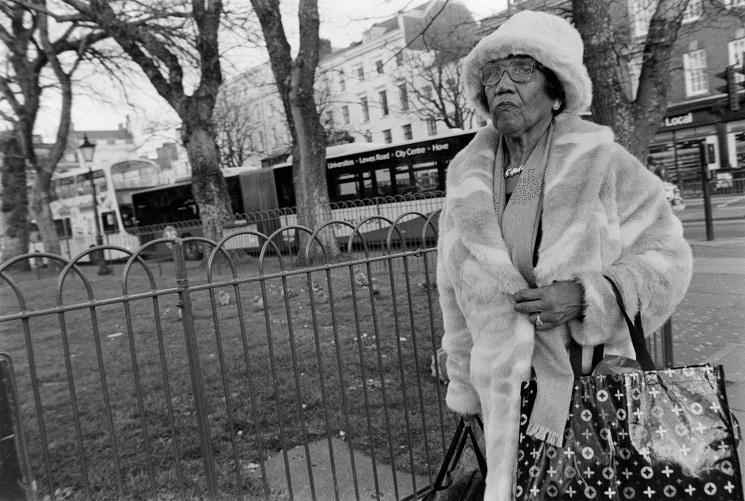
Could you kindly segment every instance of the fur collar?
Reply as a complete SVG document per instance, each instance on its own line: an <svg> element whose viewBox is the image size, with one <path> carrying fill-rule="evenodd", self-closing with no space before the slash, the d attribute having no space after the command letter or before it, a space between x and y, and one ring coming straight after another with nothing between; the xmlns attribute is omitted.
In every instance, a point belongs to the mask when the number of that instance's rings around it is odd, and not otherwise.
<svg viewBox="0 0 745 501"><path fill-rule="evenodd" d="M587 227L591 220L598 217L597 205L605 173L592 168L597 165L606 165L615 145L611 130L585 121L572 114L562 115L554 119L554 132L549 149L548 164L545 176L543 217L543 235L539 250L539 260L536 270L537 284L542 285L557 280L568 279L579 271L598 268L598 260L584 259L598 249L599 244ZM511 262L502 235L492 193L493 168L500 135L490 124L478 131L472 142L452 161L448 171L447 207L459 238L480 265L481 273L491 273L503 292L511 294L527 285Z"/></svg>

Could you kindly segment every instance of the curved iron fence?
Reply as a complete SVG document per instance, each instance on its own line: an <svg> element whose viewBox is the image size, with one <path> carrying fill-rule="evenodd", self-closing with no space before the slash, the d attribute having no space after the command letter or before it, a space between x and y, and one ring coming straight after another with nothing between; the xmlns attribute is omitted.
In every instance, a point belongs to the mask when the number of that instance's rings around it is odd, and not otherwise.
<svg viewBox="0 0 745 501"><path fill-rule="evenodd" d="M435 245L437 212L404 214L395 219L377 215L357 222L335 221L315 230L295 225L279 227L269 235L251 230L238 231L215 243L201 237L155 238L134 251L114 246L94 247L69 260L46 253L27 254L0 264L0 350L12 357L18 436L22 482L30 499L334 499L405 498L427 487L433 479L456 419L444 408L444 375L434 363L442 331L435 276ZM98 268L85 265L95 252L113 259L113 275L97 275ZM321 235L333 229L345 235L333 249L323 247ZM155 247L167 249L168 261L143 259ZM240 239L254 239L255 253L230 243ZM195 248L203 259L187 262L188 248ZM30 258L46 261L46 267L27 268ZM288 234L298 244L287 251Z"/></svg>

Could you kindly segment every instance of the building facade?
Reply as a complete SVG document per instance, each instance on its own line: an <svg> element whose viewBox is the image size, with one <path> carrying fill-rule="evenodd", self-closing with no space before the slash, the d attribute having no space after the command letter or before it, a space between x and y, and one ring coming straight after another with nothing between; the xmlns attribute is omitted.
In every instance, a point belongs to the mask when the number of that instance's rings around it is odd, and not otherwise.
<svg viewBox="0 0 745 501"><path fill-rule="evenodd" d="M342 49L330 50L322 56L316 74L316 99L322 122L326 130L329 146L346 142L391 143L433 136L454 128L472 128L486 123L475 118L472 111L466 107L459 79L460 61L453 58L438 62L437 40L426 40L421 35L430 24L430 19L442 16L459 34L458 45L470 50L476 23L461 3L441 0L431 0L423 4L373 26L364 32L362 40ZM274 86L270 67L268 63L250 70L226 83L223 90L225 103L244 103L239 106L227 104L226 108L241 108L249 124L244 135L250 148L263 158L272 160L263 163L267 165L285 160L291 149L291 140L281 102ZM431 72L444 75L440 81L426 74L426 68L437 68ZM464 120L444 120L443 114L465 116ZM464 39L462 33L468 33L471 38Z"/></svg>
<svg viewBox="0 0 745 501"><path fill-rule="evenodd" d="M745 178L745 111L744 94L740 92L736 98L740 105L740 110L732 110L727 95L718 90L725 82L715 75L730 65L742 66L745 49L745 1L731 0L718 4L701 0L691 0L675 47L672 61L668 111L651 147L651 155L666 166L670 178L684 189L701 184L701 163L708 167L710 179L714 179L723 173L727 173L733 178ZM738 80L743 81L745 77L738 75Z"/></svg>

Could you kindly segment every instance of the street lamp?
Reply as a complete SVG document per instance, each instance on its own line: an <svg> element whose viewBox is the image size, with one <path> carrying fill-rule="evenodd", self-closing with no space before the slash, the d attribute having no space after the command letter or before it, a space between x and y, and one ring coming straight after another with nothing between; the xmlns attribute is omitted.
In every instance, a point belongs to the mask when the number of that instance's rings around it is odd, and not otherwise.
<svg viewBox="0 0 745 501"><path fill-rule="evenodd" d="M88 167L88 177L91 185L95 227L96 237L96 245L99 246L103 245L103 240L99 215L96 187L91 164L94 155L96 144L91 142L84 133L84 139L79 148ZM104 251L100 250L94 255L98 262L98 275L107 275L113 272L106 261Z"/></svg>

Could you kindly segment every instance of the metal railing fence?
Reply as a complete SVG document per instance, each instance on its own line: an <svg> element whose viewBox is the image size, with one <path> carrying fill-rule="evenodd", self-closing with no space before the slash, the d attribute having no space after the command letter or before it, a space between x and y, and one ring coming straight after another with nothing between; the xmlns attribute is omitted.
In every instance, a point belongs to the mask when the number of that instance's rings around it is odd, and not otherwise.
<svg viewBox="0 0 745 501"><path fill-rule="evenodd" d="M319 232L296 226L283 227L268 236L251 231L230 235L217 243L198 237L153 240L136 251L108 246L106 254L121 258L113 275L97 276L95 267L81 265L93 248L70 261L51 254L22 256L0 264L0 349L12 357L22 458L29 458L24 480L27 496L36 499L330 499L405 498L430 485L455 424L455 416L444 408L444 390L437 367L431 365L442 331L435 278L435 249L429 236L436 214L417 214L387 224L384 249L373 252L366 247L360 224L334 223L352 232L339 257L319 245ZM308 245L295 255L281 251L282 234L306 233ZM395 245L405 239L400 226L412 218L419 221L420 245ZM230 250L231 239L256 238L261 244L256 255ZM166 246L172 260L154 262L141 259L152 246ZM665 338L655 335L653 354L661 365L669 365ZM20 267L25 259L45 257L48 268L28 272ZM187 261L184 254L192 244L206 257L200 261Z"/></svg>
<svg viewBox="0 0 745 501"><path fill-rule="evenodd" d="M430 246L395 248L396 228L390 230L388 255L349 248L336 258L316 244L319 233L289 226L268 237L254 233L229 236L217 244L199 237L153 241L134 252L108 246L108 252L122 259L113 276L96 276L94 267L80 265L85 255L69 261L44 253L19 257L0 265L2 308L0 315L0 348L14 359L21 419L31 471L27 484L29 496L44 499L219 499L330 499L368 498L370 490L391 492L397 499L427 486L439 462L452 418L444 409L443 386L430 373L430 359L436 350L441 329L434 280L434 249ZM307 256L316 251L316 262L298 267L274 245L281 232L308 232ZM231 253L228 242L246 235L264 241L257 256ZM171 245L172 261L154 263L141 259L149 245ZM196 244L208 259L189 263L183 258L188 244ZM23 259L46 258L46 270L20 271ZM320 472L314 465L321 461L330 466Z"/></svg>

